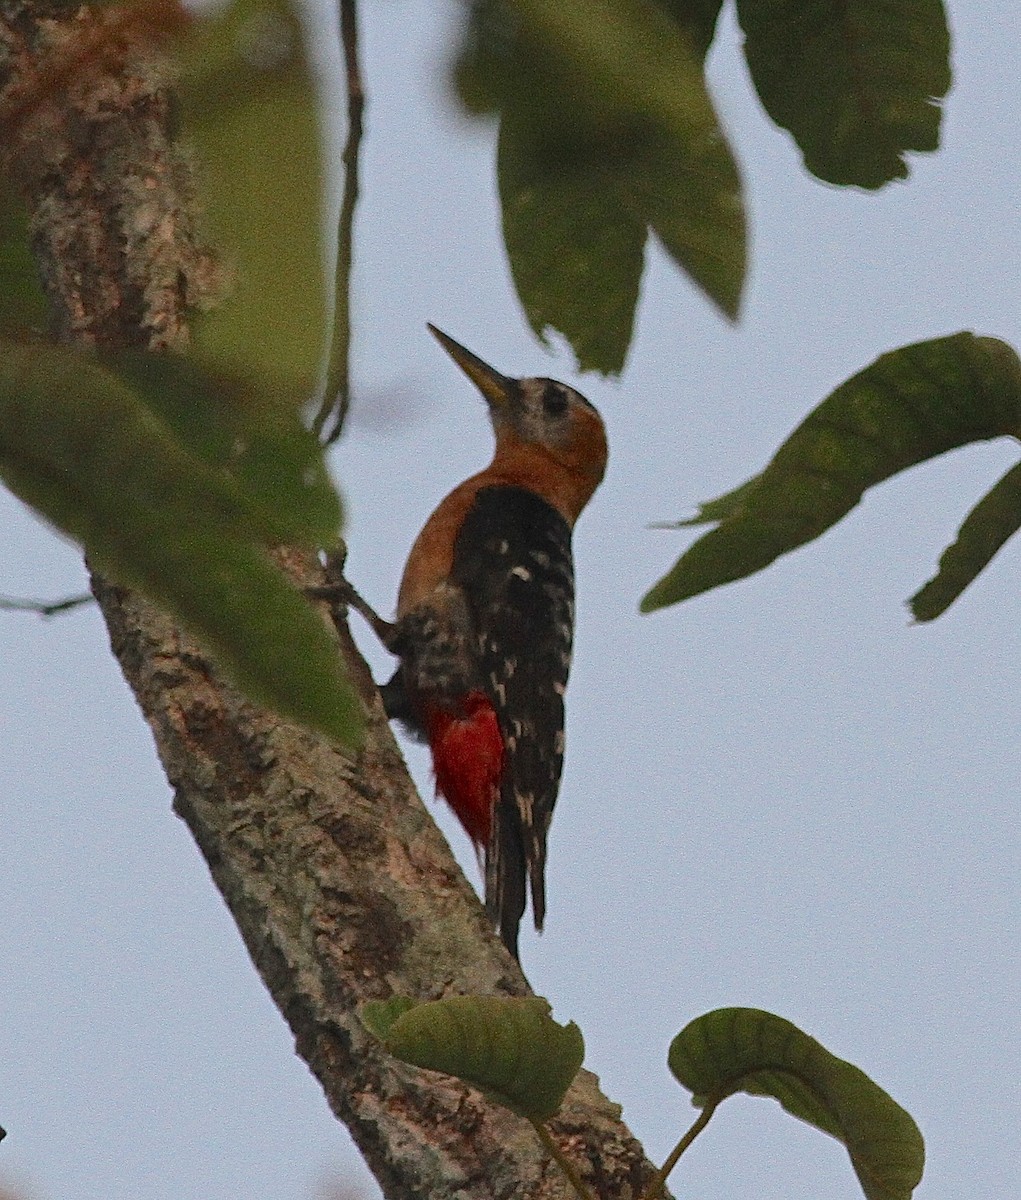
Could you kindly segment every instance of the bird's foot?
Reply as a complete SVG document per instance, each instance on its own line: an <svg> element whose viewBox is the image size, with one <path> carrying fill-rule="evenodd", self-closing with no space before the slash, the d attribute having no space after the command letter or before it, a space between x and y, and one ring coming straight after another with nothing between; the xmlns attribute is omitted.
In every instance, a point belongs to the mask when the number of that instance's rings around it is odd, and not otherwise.
<svg viewBox="0 0 1021 1200"><path fill-rule="evenodd" d="M397 639L397 624L382 618L364 599L342 573L346 556L346 548L342 544L339 549L327 555L325 566L326 585L304 588L304 594L311 599L323 601L329 604L337 617L344 620L346 608L351 608L360 613L386 648L392 652Z"/></svg>

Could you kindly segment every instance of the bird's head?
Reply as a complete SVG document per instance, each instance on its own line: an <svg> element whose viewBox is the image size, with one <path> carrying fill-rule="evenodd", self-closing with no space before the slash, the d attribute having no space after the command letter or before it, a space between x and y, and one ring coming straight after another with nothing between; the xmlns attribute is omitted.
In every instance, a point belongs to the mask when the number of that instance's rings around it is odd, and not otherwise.
<svg viewBox="0 0 1021 1200"><path fill-rule="evenodd" d="M605 426L596 408L575 389L561 382L543 377L514 378L503 375L430 323L428 328L485 397L496 438L495 467L534 459L537 469L564 473L573 483L567 516L573 522L605 474L608 453Z"/></svg>

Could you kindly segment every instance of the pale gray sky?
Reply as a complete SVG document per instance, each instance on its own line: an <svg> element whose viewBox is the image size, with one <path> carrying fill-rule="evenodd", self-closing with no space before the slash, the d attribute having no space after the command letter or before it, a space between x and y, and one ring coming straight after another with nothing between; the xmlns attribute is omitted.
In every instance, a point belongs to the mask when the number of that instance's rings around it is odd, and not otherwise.
<svg viewBox="0 0 1021 1200"><path fill-rule="evenodd" d="M874 195L831 189L808 178L788 137L768 123L748 85L729 8L710 64L714 93L742 167L751 225L751 268L740 324L731 328L658 252L650 256L633 353L620 383L575 378L569 355L548 356L528 332L511 289L498 234L491 126L466 122L447 101L441 71L458 5L413 1L363 7L364 55L370 98L363 199L357 232L355 380L362 398L333 464L350 506L351 576L382 609L390 606L409 543L436 499L489 456L484 407L423 327L430 319L506 373L555 375L578 383L607 417L611 472L577 529L579 620L564 783L550 839L548 932L522 936L523 963L535 988L585 1030L588 1064L656 1159L663 1156L693 1113L664 1067L668 1040L694 1015L720 1005L748 1004L778 1011L863 1068L913 1113L928 1141L923 1200L1013 1195L1019 1175L1019 842L1016 710L1021 642L1016 601L1021 542L1011 543L956 606L932 627L910 627L903 602L927 577L965 512L1018 455L1014 444L967 449L884 486L835 531L756 577L649 618L637 616L637 599L682 548L683 534L647 530L647 522L678 517L758 470L790 429L835 385L894 345L967 328L1020 345L1018 19L990 0L951 0L955 74L940 153L913 161L911 179ZM269 1001L184 826L175 819L148 732L109 654L98 614L87 610L50 622L2 615L0 961L0 1180L39 1200L308 1200L326 1183L360 1182L365 1174ZM848 1200L861 1194L843 1148L760 1100L729 1100L671 1179L677 1195L708 1200ZM0 592L50 596L80 588L80 557L4 496ZM457 826L435 807L468 871L473 857ZM427 796L432 792L422 751L409 753Z"/></svg>

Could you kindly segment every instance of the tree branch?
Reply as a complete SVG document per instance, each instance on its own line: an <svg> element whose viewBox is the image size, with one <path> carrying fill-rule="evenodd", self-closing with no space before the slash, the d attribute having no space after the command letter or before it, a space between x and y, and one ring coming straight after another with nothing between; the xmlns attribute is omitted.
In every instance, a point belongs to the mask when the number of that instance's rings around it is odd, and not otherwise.
<svg viewBox="0 0 1021 1200"><path fill-rule="evenodd" d="M529 990L518 968L492 934L482 907L417 795L383 715L372 678L345 630L341 648L369 712L365 747L349 759L333 745L253 707L220 681L202 653L146 602L97 579L96 594L110 627L112 646L155 733L157 747L175 792L175 809L188 824L241 931L252 959L294 1032L298 1051L321 1081L332 1109L345 1121L388 1197L430 1194L560 1196L564 1191L528 1125L461 1085L400 1064L385 1053L357 1020L359 1004L398 993L425 999L450 994L522 995ZM584 1175L602 1182L598 1194L620 1196L625 1182L636 1189L649 1173L637 1145L619 1122L619 1111L600 1095L587 1072L572 1091L566 1116L553 1127ZM288 567L301 587L323 583L317 565L285 551Z"/></svg>
<svg viewBox="0 0 1021 1200"><path fill-rule="evenodd" d="M528 984L489 928L482 908L417 796L381 711L375 687L345 628L339 643L369 715L364 746L355 756L250 704L220 679L206 655L151 604L97 576L93 582L115 653L155 737L157 750L175 791L175 810L187 822L269 991L294 1032L298 1051L319 1079L332 1108L346 1123L388 1197L563 1197L566 1186L529 1126L462 1085L406 1067L387 1056L359 1024L358 1004L399 991L423 999L454 993L523 994ZM186 306L203 274L204 251L196 244L186 171L167 133L169 107L159 67L127 56L120 66L77 75L33 129L20 131L16 171L32 210L34 241L59 337L86 345L185 346ZM591 1075L583 1072L551 1134L599 1197L635 1195L652 1172L614 1105L601 1096ZM23 78L41 55L73 38L78 17L41 16L10 0L0 0L0 80ZM278 556L299 587L325 582L315 560L283 550Z"/></svg>

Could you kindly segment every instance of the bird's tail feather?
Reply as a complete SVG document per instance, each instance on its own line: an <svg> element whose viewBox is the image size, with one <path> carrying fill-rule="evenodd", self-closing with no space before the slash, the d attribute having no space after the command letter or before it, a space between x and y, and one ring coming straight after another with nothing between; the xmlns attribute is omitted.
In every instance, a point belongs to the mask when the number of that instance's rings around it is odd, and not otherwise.
<svg viewBox="0 0 1021 1200"><path fill-rule="evenodd" d="M494 826L486 853L486 908L505 946L514 958L518 960L518 932L526 904L526 873L525 856L517 814L510 805L498 804L494 816Z"/></svg>

